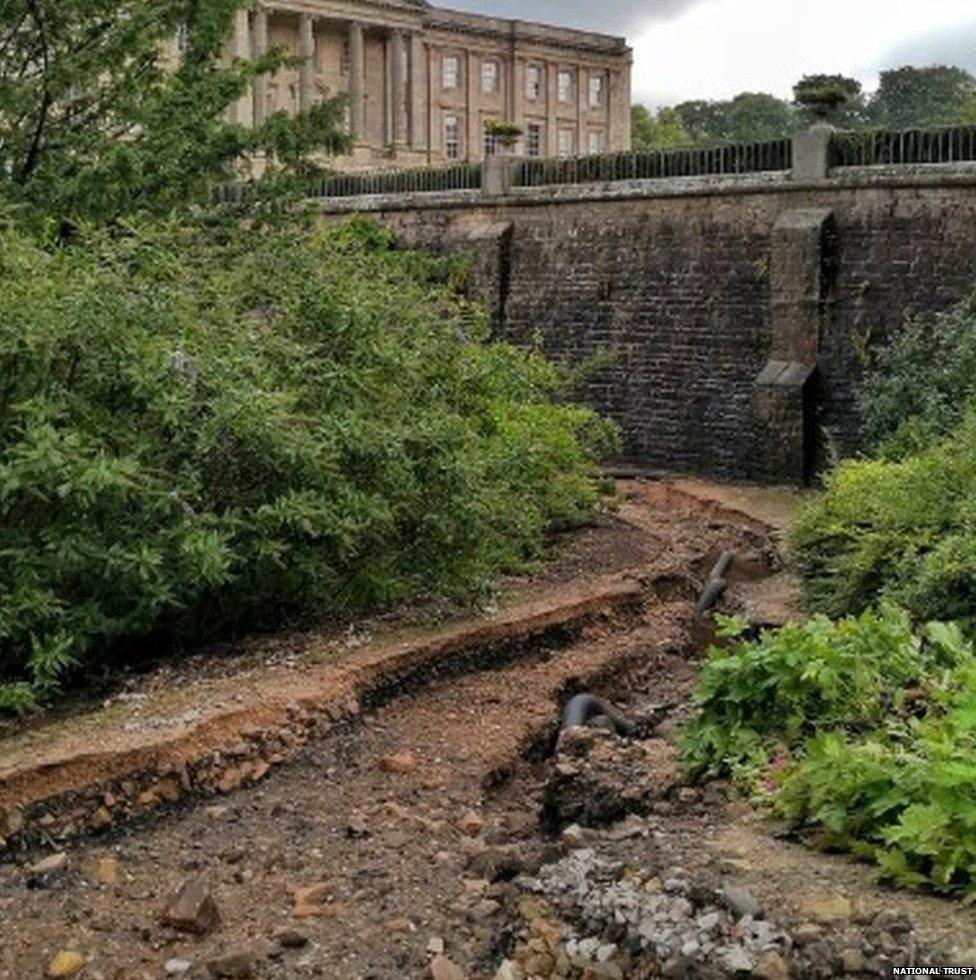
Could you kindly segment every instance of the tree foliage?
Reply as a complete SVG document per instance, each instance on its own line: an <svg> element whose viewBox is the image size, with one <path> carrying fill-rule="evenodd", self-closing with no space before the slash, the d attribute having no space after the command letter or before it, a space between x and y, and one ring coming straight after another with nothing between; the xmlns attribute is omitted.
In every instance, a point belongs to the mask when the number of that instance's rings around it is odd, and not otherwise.
<svg viewBox="0 0 976 980"><path fill-rule="evenodd" d="M329 232L288 223L195 225L82 233L71 246L47 251L11 228L0 239L0 702L13 707L49 693L72 663L95 664L119 650L132 663L143 649L277 623L284 615L345 613L425 592L471 597L501 571L537 556L549 523L580 518L595 501L592 459L614 443L611 430L586 409L559 404L560 376L542 357L489 341L485 314L458 296L458 262L398 250L380 227L359 220Z"/></svg>
<svg viewBox="0 0 976 980"><path fill-rule="evenodd" d="M883 72L878 90L867 96L858 80L840 75L806 75L796 84L793 104L766 93L743 92L729 100L689 100L651 114L643 107L635 105L633 119L634 146L639 150L689 144L701 146L718 143L763 141L785 137L816 119L821 106L831 122L842 129L886 128L904 129L976 124L976 78L963 69L941 66L921 68L908 66Z"/></svg>
<svg viewBox="0 0 976 980"><path fill-rule="evenodd" d="M693 141L700 145L712 143L762 141L779 138L792 132L797 126L796 112L790 104L769 94L745 92L728 101L688 101L675 106L675 110Z"/></svg>
<svg viewBox="0 0 976 980"><path fill-rule="evenodd" d="M806 506L792 532L793 551L812 606L832 616L852 614L882 598L900 603L918 619L954 619L976 629L976 539L973 501L976 497L976 360L972 300L936 317L914 318L880 351L877 362L865 380L859 397L872 456L842 463L826 476L825 492Z"/></svg>
<svg viewBox="0 0 976 980"><path fill-rule="evenodd" d="M641 151L661 150L689 145L690 138L676 109L663 108L652 114L645 106L635 105L632 109L632 146L634 150Z"/></svg>
<svg viewBox="0 0 976 980"><path fill-rule="evenodd" d="M874 361L861 386L858 399L866 447L881 453L886 458L900 458L923 449L952 434L976 400L976 299L976 294L946 311L930 316L910 316L900 330L874 352Z"/></svg>
<svg viewBox="0 0 976 980"><path fill-rule="evenodd" d="M95 219L103 222L134 211L161 213L205 199L214 181L228 179L243 155L263 150L291 172L304 165L312 151L336 152L348 144L342 129L342 102L326 101L296 119L277 114L253 130L227 121L228 109L246 95L254 76L274 71L289 59L284 51L273 51L255 62L221 59L235 14L248 0L8 0L0 28L0 194L57 220ZM185 48L177 55L174 38L185 37Z"/></svg>
<svg viewBox="0 0 976 980"><path fill-rule="evenodd" d="M898 129L952 125L973 121L973 105L976 98L976 79L968 72L958 67L940 66L922 67L907 66L882 72L878 90L871 99L870 108L871 122L881 128Z"/></svg>

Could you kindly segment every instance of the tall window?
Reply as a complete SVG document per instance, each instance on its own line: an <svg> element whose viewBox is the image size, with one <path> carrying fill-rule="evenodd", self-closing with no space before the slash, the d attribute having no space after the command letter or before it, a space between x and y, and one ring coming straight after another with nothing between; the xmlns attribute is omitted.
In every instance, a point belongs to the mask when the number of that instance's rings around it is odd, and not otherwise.
<svg viewBox="0 0 976 980"><path fill-rule="evenodd" d="M574 153L574 131L571 129L560 129L557 135L557 149L559 157L571 157Z"/></svg>
<svg viewBox="0 0 976 980"><path fill-rule="evenodd" d="M491 121L486 121L484 131L484 154L486 158L493 155L497 152L498 146L498 140L496 135L490 131Z"/></svg>
<svg viewBox="0 0 976 980"><path fill-rule="evenodd" d="M603 131L590 131L588 135L588 153L592 155L602 154L605 150L605 141Z"/></svg>
<svg viewBox="0 0 976 980"><path fill-rule="evenodd" d="M526 67L525 82L525 92L526 98L533 100L537 100L541 97L542 74L542 70L540 66L536 65L530 65Z"/></svg>
<svg viewBox="0 0 976 980"><path fill-rule="evenodd" d="M542 129L540 124L536 123L529 123L526 129L526 154L531 157L537 157L541 156L542 140Z"/></svg>
<svg viewBox="0 0 976 980"><path fill-rule="evenodd" d="M458 116L454 115L446 115L443 120L444 134L444 150L446 159L460 159L461 151L460 125Z"/></svg>
<svg viewBox="0 0 976 980"><path fill-rule="evenodd" d="M573 73L568 70L560 70L558 74L557 89L558 101L563 102L573 102Z"/></svg>
<svg viewBox="0 0 976 980"><path fill-rule="evenodd" d="M481 85L482 93L487 94L493 94L497 93L499 86L499 66L497 61L491 60L486 60L482 62L481 71Z"/></svg>
<svg viewBox="0 0 976 980"><path fill-rule="evenodd" d="M592 108L599 108L603 105L604 83L604 79L602 75L591 74L589 78L589 106Z"/></svg>
<svg viewBox="0 0 976 980"><path fill-rule="evenodd" d="M458 55L445 55L443 59L442 72L442 86L444 90L452 90L459 88L460 76L460 59Z"/></svg>
<svg viewBox="0 0 976 980"><path fill-rule="evenodd" d="M350 48L348 39L344 39L342 45L340 55L340 73L347 76L350 72L351 61Z"/></svg>

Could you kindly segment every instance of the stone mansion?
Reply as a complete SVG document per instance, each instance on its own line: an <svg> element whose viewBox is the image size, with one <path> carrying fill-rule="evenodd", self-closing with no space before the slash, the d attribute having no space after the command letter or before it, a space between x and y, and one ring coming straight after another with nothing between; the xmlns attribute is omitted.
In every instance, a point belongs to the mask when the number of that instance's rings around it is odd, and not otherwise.
<svg viewBox="0 0 976 980"><path fill-rule="evenodd" d="M266 0L260 7L239 10L228 50L232 57L249 58L279 46L296 53L299 64L255 81L252 94L234 108L235 119L248 126L273 111L299 109L341 92L349 97L348 123L356 144L352 158L339 161L341 167L437 165L458 161L478 161L495 150L495 142L485 125L495 120L516 123L524 134L515 152L529 156L574 156L630 149L631 50L622 38L517 20L510 20L437 8L422 0Z"/></svg>

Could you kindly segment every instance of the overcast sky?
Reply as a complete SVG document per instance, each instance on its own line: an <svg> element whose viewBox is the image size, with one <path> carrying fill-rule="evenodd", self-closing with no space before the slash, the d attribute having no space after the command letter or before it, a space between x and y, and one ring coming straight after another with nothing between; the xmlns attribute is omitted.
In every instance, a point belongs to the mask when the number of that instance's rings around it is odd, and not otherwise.
<svg viewBox="0 0 976 980"><path fill-rule="evenodd" d="M869 90L875 86L880 69L907 64L951 63L976 71L976 0L629 0L435 0L438 5L593 29L626 36L634 49L634 99L658 106L692 98L726 98L743 91L763 91L789 98L793 83L805 73L839 72L859 78Z"/></svg>

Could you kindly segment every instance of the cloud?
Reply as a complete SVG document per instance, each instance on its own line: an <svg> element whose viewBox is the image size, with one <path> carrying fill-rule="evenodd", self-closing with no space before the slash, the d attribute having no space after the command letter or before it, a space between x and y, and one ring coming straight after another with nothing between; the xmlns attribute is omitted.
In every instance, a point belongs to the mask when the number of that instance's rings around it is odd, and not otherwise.
<svg viewBox="0 0 976 980"><path fill-rule="evenodd" d="M765 91L788 99L794 82L806 73L837 72L856 77L869 89L875 86L879 69L918 60L929 61L935 52L947 53L956 40L976 51L973 32L965 28L973 23L973 0L791 0L723 0L719 3L695 4L670 21L648 25L630 35L635 50L634 99L660 105L691 98L728 98L742 91Z"/></svg>
<svg viewBox="0 0 976 980"><path fill-rule="evenodd" d="M435 5L496 16L555 24L614 34L627 35L653 24L679 17L695 6L717 0L623 0L604 0L598 4L590 0L537 0L529 6L522 0L434 0Z"/></svg>
<svg viewBox="0 0 976 980"><path fill-rule="evenodd" d="M942 64L960 67L976 73L976 19L967 24L961 24L957 27L927 32L899 44L884 53L877 67L882 68L896 67L909 64L919 66Z"/></svg>
<svg viewBox="0 0 976 980"><path fill-rule="evenodd" d="M529 5L525 0L431 0L438 5L509 18L540 21L626 36L635 50L634 99L653 105L666 105L692 98L726 99L742 91L764 91L789 99L793 83L806 73L838 72L856 77L869 89L875 87L881 69L908 64L950 63L976 70L976 28L973 0L537 0Z"/></svg>

